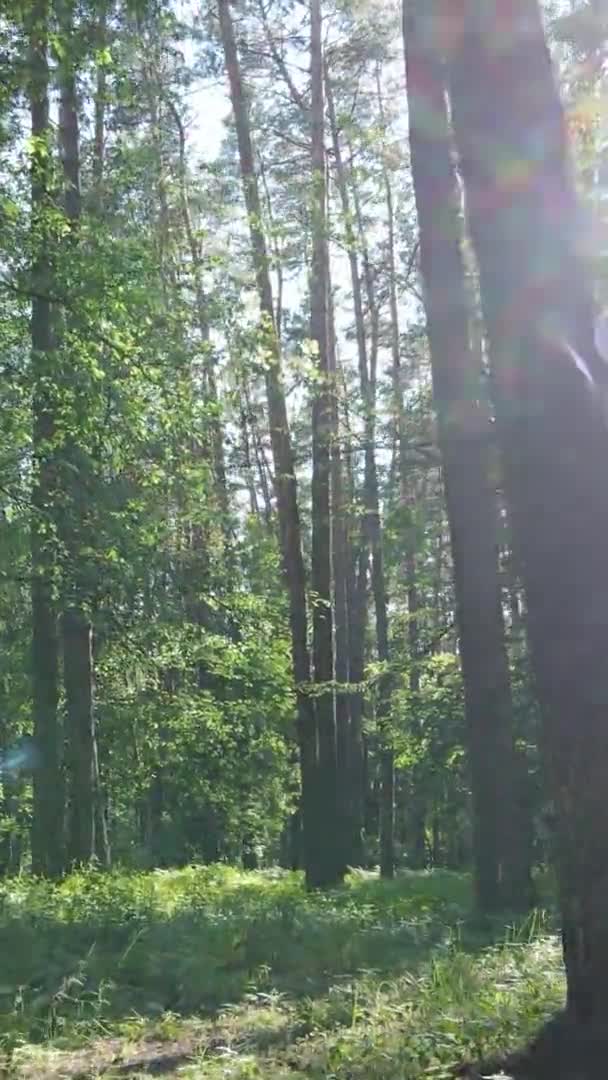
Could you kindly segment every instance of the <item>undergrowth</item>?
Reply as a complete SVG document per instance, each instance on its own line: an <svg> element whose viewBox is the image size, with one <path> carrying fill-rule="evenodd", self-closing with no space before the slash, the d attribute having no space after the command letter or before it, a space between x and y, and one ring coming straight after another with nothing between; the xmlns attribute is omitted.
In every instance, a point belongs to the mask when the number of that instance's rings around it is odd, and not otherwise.
<svg viewBox="0 0 608 1080"><path fill-rule="evenodd" d="M301 1074L317 1080L408 1080L415 1077L447 1077L457 1062L517 1047L561 1003L563 987L559 950L546 915L537 912L520 925L474 920L467 877L447 873L405 874L388 884L369 874L352 874L345 887L327 895L307 895L299 875L282 872L246 873L224 867L194 867L181 870L149 873L75 874L57 886L23 877L0 885L0 1043L7 1075L38 1077L113 1075L145 1075L164 1066L164 1075L213 1080L281 1079Z"/></svg>

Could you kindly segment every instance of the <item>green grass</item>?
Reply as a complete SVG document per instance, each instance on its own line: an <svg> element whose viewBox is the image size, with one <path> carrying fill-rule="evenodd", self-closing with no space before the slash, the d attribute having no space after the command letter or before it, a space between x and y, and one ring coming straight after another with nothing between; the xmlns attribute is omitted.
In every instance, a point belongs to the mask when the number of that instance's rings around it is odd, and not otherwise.
<svg viewBox="0 0 608 1080"><path fill-rule="evenodd" d="M277 872L245 873L223 867L197 868L165 872L74 875L57 887L25 878L0 886L0 1042L9 1075L35 1077L115 1075L144 1077L163 1066L164 1076L214 1080L278 1080L300 1074L315 1080L408 1080L415 1077L447 1077L456 1062L516 1047L562 1002L563 984L558 944L545 914L537 913L520 926L505 926L505 920L482 924L473 918L467 877L447 873L405 874L390 884L371 875L353 873L344 888L327 895L306 895L299 875Z"/></svg>

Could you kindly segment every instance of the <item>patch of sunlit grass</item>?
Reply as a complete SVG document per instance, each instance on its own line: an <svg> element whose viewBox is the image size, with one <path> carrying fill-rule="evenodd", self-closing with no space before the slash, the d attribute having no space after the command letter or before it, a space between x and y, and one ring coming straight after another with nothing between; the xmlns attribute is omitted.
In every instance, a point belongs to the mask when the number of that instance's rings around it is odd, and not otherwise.
<svg viewBox="0 0 608 1080"><path fill-rule="evenodd" d="M112 1062L137 1063L138 1076L145 1077L146 1056L168 1057L168 1076L276 1080L296 1074L340 1080L401 1080L422 1076L446 1076L454 1062L510 1048L526 1038L546 1014L559 1004L563 989L558 946L542 914L508 930L500 920L482 923L471 916L470 886L466 876L447 873L407 873L388 883L371 874L353 873L343 888L328 894L307 894L300 875L280 871L247 873L224 867L192 867L176 871L74 875L57 886L22 878L1 888L0 943L3 960L0 993L0 1043L15 1074L24 1077L111 1074Z"/></svg>

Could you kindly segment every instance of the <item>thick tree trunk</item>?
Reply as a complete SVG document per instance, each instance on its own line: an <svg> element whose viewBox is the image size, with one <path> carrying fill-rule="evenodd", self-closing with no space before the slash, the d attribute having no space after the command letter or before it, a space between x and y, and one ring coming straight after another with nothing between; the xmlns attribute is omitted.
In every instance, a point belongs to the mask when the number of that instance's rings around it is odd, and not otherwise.
<svg viewBox="0 0 608 1080"><path fill-rule="evenodd" d="M72 435L68 435L58 453L60 457L63 511L61 515L60 532L66 555L62 585L64 611L62 621L64 682L66 702L67 770L69 811L68 818L67 855L71 865L86 864L96 857L101 846L104 866L109 860L103 829L96 845L97 805L100 799L94 704L93 628L86 607L82 577L82 558L80 550L85 542L82 531L87 511L86 501L90 494L86 480L91 468L87 453L79 449ZM76 73L72 59L74 46L73 12L70 2L58 5L58 15L63 37L64 53L59 57L60 107L59 141L63 168L64 213L71 230L68 242L77 245L81 208L79 125L76 86ZM64 379L68 391L73 381L69 356L64 357ZM87 407L76 395L76 409ZM73 417L73 427L77 427L78 417Z"/></svg>
<svg viewBox="0 0 608 1080"><path fill-rule="evenodd" d="M431 34L428 4L420 0L406 0L404 26L410 125L410 149L420 232L420 247L436 409L453 558L461 658L463 674L473 803L475 876L478 903L483 910L528 903L529 869L526 859L527 847L522 838L522 794L518 778L512 726L512 704L498 573L497 501L489 480L488 446L490 426L482 405L481 374L470 347L469 314L462 251L459 190L452 160L443 68L438 49L440 38Z"/></svg>
<svg viewBox="0 0 608 1080"><path fill-rule="evenodd" d="M50 151L48 37L48 5L46 0L37 0L32 7L30 18L30 104L32 143L32 218L34 251L32 269L33 298L31 315L33 406L33 451L34 477L32 493L32 670L33 732L38 757L33 775L32 866L35 873L57 876L62 872L64 859L64 807L61 759L61 733L58 715L58 633L54 591L56 580L56 539L53 528L57 478L54 446L55 414L51 385L54 367L54 353L50 303L52 272L48 236L49 189L51 174Z"/></svg>
<svg viewBox="0 0 608 1080"><path fill-rule="evenodd" d="M311 664L307 636L307 600L294 460L280 366L280 346L274 322L274 309L267 251L263 229L261 203L255 167L245 90L241 74L229 0L218 0L220 26L236 129L245 204L248 216L253 260L264 330L271 360L265 367L265 377L283 565L289 600L293 668L296 685L298 716L298 735L302 781L303 852L307 881L310 886L317 884L320 853L331 836L326 821L320 821L317 794L317 732L314 700L310 694Z"/></svg>
<svg viewBox="0 0 608 1080"><path fill-rule="evenodd" d="M606 365L595 350L591 284L581 255L582 229L566 147L564 122L536 0L514 0L496 15L474 4L466 5L464 22L451 20L451 86L454 122L466 186L468 212L481 275L483 307L490 338L497 414L516 549L526 592L532 658L544 720L544 748L558 824L560 883L569 1016L576 1024L606 1026L608 1004L608 839L604 825L608 763L608 613L604 599L608 585L608 488L605 482L608 436L603 396L606 386ZM605 1071L606 1035L595 1075Z"/></svg>

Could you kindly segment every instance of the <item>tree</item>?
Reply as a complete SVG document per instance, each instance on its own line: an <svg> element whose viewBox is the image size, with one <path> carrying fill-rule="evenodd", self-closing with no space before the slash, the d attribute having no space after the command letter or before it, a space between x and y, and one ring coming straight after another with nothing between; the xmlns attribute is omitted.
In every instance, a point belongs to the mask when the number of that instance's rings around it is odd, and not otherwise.
<svg viewBox="0 0 608 1080"><path fill-rule="evenodd" d="M87 448L78 444L78 433L84 429L88 396L83 390L77 350L78 326L73 315L63 312L63 340L56 343L62 355L62 391L73 404L57 450L59 488L57 492L58 538L63 546L60 589L62 602L61 629L66 710L66 751L68 808L67 859L71 865L85 865L98 855L103 866L109 863L108 838L100 788L94 696L93 628L86 582L86 566L81 553L92 538L86 524L89 512L87 504L97 493L91 483L92 471ZM63 209L69 233L65 241L73 257L78 259L78 237L81 215L80 141L77 88L77 57L73 7L70 0L57 5L57 18L62 45L58 63L60 99L59 147L63 169Z"/></svg>
<svg viewBox="0 0 608 1080"><path fill-rule="evenodd" d="M592 289L581 248L581 219L573 185L564 122L537 2L519 0L499 11L470 3L455 19L446 12L445 29L450 31L450 83L455 128L466 189L469 221L479 264L484 315L489 335L498 424L516 551L526 591L532 658L542 712L546 768L557 819L558 869L567 993L565 1024L550 1028L536 1050L550 1053L547 1074L599 1076L605 1065L608 984L608 847L603 822L608 755L606 728L608 622L601 598L608 584L608 495L602 474L608 440L602 396L606 381L604 363L595 346Z"/></svg>
<svg viewBox="0 0 608 1080"><path fill-rule="evenodd" d="M498 511L495 491L490 482L490 423L484 400L480 359L476 359L470 343L470 318L463 257L459 190L453 163L444 79L438 41L429 31L429 7L412 0L404 5L404 28L409 110L411 162L420 232L420 251L434 389L454 570L460 648L464 679L473 804L475 872L478 905L484 910L528 905L530 886L522 802L523 793L514 744L511 690L498 571Z"/></svg>
<svg viewBox="0 0 608 1080"><path fill-rule="evenodd" d="M336 855L332 831L320 814L332 792L336 772L330 762L335 759L335 728L330 719L331 694L323 694L329 702L322 705L323 732L318 728L315 699L310 694L311 664L308 643L306 582L301 540L296 475L280 367L280 344L277 334L261 203L255 166L245 93L228 0L219 0L220 25L238 141L241 176L251 239L251 246L265 337L271 360L266 366L266 384L283 564L290 604L294 674L298 698L298 731L302 785L304 861L309 885L313 887L324 884L334 876L333 866ZM316 614L316 676L326 684L333 679L331 640L331 610ZM317 511L327 544L325 552L319 546L318 559L326 558L329 571L329 506L319 504ZM326 321L327 307L326 285L322 281L316 286L324 291L319 299L323 309L316 317ZM325 481L329 484L329 430L323 433L327 451ZM326 628L329 621L329 670L323 646L327 646ZM317 607L328 601L328 591L323 586ZM319 324L317 331L326 343L327 327ZM322 482L318 500L325 500Z"/></svg>
<svg viewBox="0 0 608 1080"><path fill-rule="evenodd" d="M31 6L27 29L29 37L29 93L31 124L32 298L31 306L32 382L34 480L32 495L32 673L33 727L37 758L34 764L32 842L32 864L35 872L56 876L62 872L64 859L63 782L61 763L61 742L58 712L59 686L59 650L56 601L57 571L55 498L57 488L56 437L56 409L54 375L55 354L52 325L51 301L53 278L52 270L51 187L52 165L49 111L48 0L40 0Z"/></svg>
<svg viewBox="0 0 608 1080"><path fill-rule="evenodd" d="M341 880L344 869L342 846L345 841L340 827L337 793L337 739L335 709L332 580L331 461L332 430L333 420L329 328L329 264L325 143L325 103L321 0L311 0L310 23L311 104L310 110L311 166L311 219L312 241L311 277L311 340L315 343L317 359L317 383L313 391L312 424L312 527L313 655L314 680L317 687L316 706L319 782L317 801L320 825L334 842L325 844L319 859L316 884L327 887Z"/></svg>
<svg viewBox="0 0 608 1080"><path fill-rule="evenodd" d="M354 227L348 178L343 160L331 79L326 67L327 97L337 184L339 192L349 266L355 321L358 372L364 419L364 468L363 495L364 509L361 542L363 567L359 588L362 594L359 609L366 601L368 563L371 554L371 590L374 606L377 658L385 669L389 666L389 629L387 588L385 572L376 453L377 403L378 308L376 303L373 280L360 214L354 211L361 235L357 238ZM379 682L377 717L382 739L381 762L382 779L380 817L381 851L381 873L390 879L394 872L394 761L388 726L390 707L390 682L388 669L383 670ZM357 249L362 248L367 301L371 324L371 342L368 350L360 272ZM358 196L355 189L353 193L356 208Z"/></svg>

